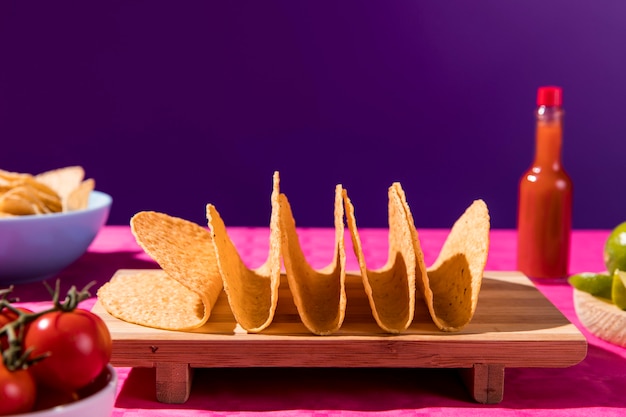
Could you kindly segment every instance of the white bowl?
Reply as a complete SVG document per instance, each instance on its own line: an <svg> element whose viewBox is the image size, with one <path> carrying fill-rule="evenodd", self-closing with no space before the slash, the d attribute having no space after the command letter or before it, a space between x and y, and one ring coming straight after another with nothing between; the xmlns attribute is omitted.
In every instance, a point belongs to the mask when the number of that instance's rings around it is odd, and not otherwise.
<svg viewBox="0 0 626 417"><path fill-rule="evenodd" d="M600 298L580 290L574 289L573 294L574 304L575 310L580 321L587 330L599 338L622 347L626 347L626 311L620 309L608 299Z"/></svg>
<svg viewBox="0 0 626 417"><path fill-rule="evenodd" d="M118 379L115 369L108 364L106 373L97 379L93 386L87 388L96 391L81 399L71 403L43 410L15 415L8 417L110 417L112 413L116 396Z"/></svg>
<svg viewBox="0 0 626 417"><path fill-rule="evenodd" d="M53 276L71 264L84 254L101 228L107 221L112 201L111 196L100 191L92 191L87 209L61 213L8 217L0 217L0 287L10 284L44 280Z"/></svg>

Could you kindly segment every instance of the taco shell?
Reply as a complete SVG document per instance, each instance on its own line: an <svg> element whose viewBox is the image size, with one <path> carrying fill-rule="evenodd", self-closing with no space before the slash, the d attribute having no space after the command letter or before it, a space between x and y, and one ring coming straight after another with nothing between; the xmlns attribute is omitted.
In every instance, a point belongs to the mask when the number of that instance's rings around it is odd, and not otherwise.
<svg viewBox="0 0 626 417"><path fill-rule="evenodd" d="M346 303L345 281L346 277L346 257L344 241L344 210L342 198L343 189L341 185L335 187L334 212L335 241L333 259L328 265L321 269L317 270L312 267L306 259L301 248L294 218L290 204L285 194L280 194L280 201L281 213L280 218L284 264L288 283L299 315L304 325L313 333L319 335L329 335L340 329L345 317Z"/></svg>
<svg viewBox="0 0 626 417"><path fill-rule="evenodd" d="M279 175L276 171L273 176L273 190L271 196L270 239L268 256L266 262L256 269L251 269L246 266L229 236L223 220L214 205L208 204L206 208L208 222L212 235L219 270L223 280L223 284L233 315L241 327L247 331L253 333L261 331L271 324L277 307L281 268L281 242L279 226L279 212L280 206L278 202L279 188Z"/></svg>
<svg viewBox="0 0 626 417"><path fill-rule="evenodd" d="M483 200L475 200L458 219L454 224L435 261L428 269L424 279L423 287L425 288L424 298L432 318L439 329L445 331L458 331L465 327L472 319L476 309L484 271L487 261L489 246L490 219L487 206Z"/></svg>
<svg viewBox="0 0 626 417"><path fill-rule="evenodd" d="M155 260L162 269L138 274L121 275L103 285L98 291L98 299L106 310L112 315L123 320L151 327L170 330L190 330L201 326L208 320L212 308L222 289L222 282L210 233L207 229L189 221L158 212L144 211L134 215L131 220L131 230L137 242L151 258Z"/></svg>
<svg viewBox="0 0 626 417"><path fill-rule="evenodd" d="M343 195L346 208L346 217L352 240L354 251L358 261L363 282L373 315L380 328L390 333L399 333L408 328L413 319L415 307L416 271L423 266L423 261L419 262L412 240L411 229L402 204L402 196L393 184L388 190L389 249L387 262L384 266L373 271L367 267L356 222L354 207L345 189Z"/></svg>

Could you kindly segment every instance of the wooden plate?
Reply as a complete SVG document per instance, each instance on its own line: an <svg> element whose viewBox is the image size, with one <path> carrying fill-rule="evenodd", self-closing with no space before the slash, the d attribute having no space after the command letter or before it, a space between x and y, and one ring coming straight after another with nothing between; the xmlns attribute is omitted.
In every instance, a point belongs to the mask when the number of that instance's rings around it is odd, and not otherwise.
<svg viewBox="0 0 626 417"><path fill-rule="evenodd" d="M593 334L601 339L622 347L626 347L626 311L621 310L608 300L594 296L586 292L575 289L573 293L575 310L582 324Z"/></svg>
<svg viewBox="0 0 626 417"><path fill-rule="evenodd" d="M419 299L413 324L401 334L391 335L381 330L373 319L360 276L353 272L346 278L347 308L344 324L338 332L329 336L317 336L310 333L300 321L286 281L281 282L278 307L272 324L260 334L249 334L239 327L235 321L224 293L218 298L207 324L192 332L179 332L155 329L127 323L110 316L98 302L92 311L103 318L110 330L113 341L113 352L111 361L114 366L155 367L157 400L167 403L183 403L189 397L193 368L264 367L328 367L459 368L473 398L480 403L498 403L503 397L504 371L505 367L567 367L578 363L586 356L587 343L583 334L521 273L485 271L476 313L472 322L459 332L442 332L434 325L423 300ZM120 270L115 274L134 274L137 270Z"/></svg>

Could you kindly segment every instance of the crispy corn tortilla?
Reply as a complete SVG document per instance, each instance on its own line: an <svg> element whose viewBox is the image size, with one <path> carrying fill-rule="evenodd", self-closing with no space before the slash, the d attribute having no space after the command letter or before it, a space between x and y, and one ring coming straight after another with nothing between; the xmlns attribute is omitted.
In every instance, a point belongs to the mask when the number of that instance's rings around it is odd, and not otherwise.
<svg viewBox="0 0 626 417"><path fill-rule="evenodd" d="M68 207L68 198L80 185L84 178L85 174L84 168L80 166L70 166L51 170L36 175L34 179L38 182L45 185L56 192L62 201L63 211L67 211L71 208Z"/></svg>
<svg viewBox="0 0 626 417"><path fill-rule="evenodd" d="M271 207L269 249L267 260L259 267L255 269L249 269L242 260L234 244L229 236L224 222L214 205L208 204L206 208L209 227L213 236L214 249L217 257L217 264L223 280L223 284L233 315L241 327L251 333L259 332L269 326L273 319L277 307L281 268L281 245L279 219L280 207L278 202L279 188L279 175L276 171L273 176L273 190L271 196Z"/></svg>
<svg viewBox="0 0 626 417"><path fill-rule="evenodd" d="M35 196L33 196L28 188L24 186L17 186L0 195L0 212L13 215L30 215L37 214L41 211L39 199Z"/></svg>
<svg viewBox="0 0 626 417"><path fill-rule="evenodd" d="M444 243L437 258L424 275L424 298L432 318L438 328L444 331L459 331L470 322L475 312L487 260L489 245L490 218L487 206L483 200L475 200L456 221Z"/></svg>
<svg viewBox="0 0 626 417"><path fill-rule="evenodd" d="M63 202L65 210L69 211L86 209L88 207L89 199L91 193L95 188L95 181L92 179L88 179L81 182L77 187L70 191Z"/></svg>
<svg viewBox="0 0 626 417"><path fill-rule="evenodd" d="M414 248L409 225L402 203L402 197L395 186L391 186L388 190L389 249L387 262L383 267L373 270L367 267L357 226L354 207L345 189L343 195L346 208L346 215L356 257L357 257L364 286L375 320L382 329L390 333L400 333L410 325L413 319L415 309L416 271L421 274L423 269L423 257L420 249L419 255L422 259L420 263Z"/></svg>
<svg viewBox="0 0 626 417"><path fill-rule="evenodd" d="M8 185L17 180L23 180L27 179L32 178L32 174L15 172L0 169L0 186Z"/></svg>
<svg viewBox="0 0 626 417"><path fill-rule="evenodd" d="M294 217L287 197L279 192L279 174L275 172L273 178L268 259L258 269L249 269L242 260L217 209L209 203L206 208L209 231L191 222L155 212L140 212L131 219L131 229L141 247L160 265L162 269L117 276L99 290L98 297L105 309L117 318L141 325L171 330L191 330L205 323L220 292L224 288L233 314L241 327L249 332L260 332L271 324L277 307L282 258L289 287L300 318L309 331L318 335L328 335L340 329L344 320L347 300L345 291L346 259L344 240L344 219L345 215L372 313L380 328L390 333L399 333L408 328L413 320L417 295L423 297L434 323L442 331L458 331L470 322L475 311L488 252L490 220L486 203L477 199L454 224L435 262L427 269L413 217L400 183L393 183L388 192L389 249L387 263L375 271L367 268L356 222L354 207L342 185L336 185L334 208L335 246L332 262L318 271L308 263L301 248Z"/></svg>
<svg viewBox="0 0 626 417"><path fill-rule="evenodd" d="M316 270L307 262L301 248L291 207L285 194L280 194L280 221L282 236L283 258L288 283L299 315L304 325L313 333L319 335L328 335L338 330L341 326L345 317L346 303L345 281L346 275L346 258L344 240L344 209L342 199L343 189L341 185L337 185L335 190L334 211L335 247L332 261L322 269Z"/></svg>
<svg viewBox="0 0 626 417"><path fill-rule="evenodd" d="M159 264L165 275L152 276L134 275L125 275L104 285L98 292L98 297L104 308L115 317L137 324L171 330L189 330L202 326L208 319L212 309L222 289L222 281L219 271L211 236L208 230L192 222L165 214L151 211L143 211L134 215L131 220L131 230L137 242L151 258ZM128 295L136 293L137 297L132 297ZM171 311L179 311L175 316Z"/></svg>
<svg viewBox="0 0 626 417"><path fill-rule="evenodd" d="M71 166L48 171L35 175L0 170L0 214L5 215L31 215L64 212L74 210L79 210L87 208L90 194L95 189L95 183L93 179L84 180L84 169L79 166Z"/></svg>
<svg viewBox="0 0 626 417"><path fill-rule="evenodd" d="M45 184L38 181L29 174L12 173L7 171L0 172L0 211L15 215L27 215L53 213L62 211L61 199L56 192Z"/></svg>
<svg viewBox="0 0 626 417"><path fill-rule="evenodd" d="M402 205L409 229L416 258L416 274L415 278L416 290L416 296L423 297L425 290L424 286L427 279L426 275L427 273L427 268L425 264L424 255L422 250L418 232L414 225L415 225L414 219L407 201L405 192L399 182L394 182L392 185L399 197L400 204Z"/></svg>
<svg viewBox="0 0 626 417"><path fill-rule="evenodd" d="M154 269L137 272L130 275L116 275L107 283L98 290L98 299L105 309L112 315L122 320L133 323L155 328L171 330L183 330L195 328L204 321L206 308L201 296L170 277L162 269Z"/></svg>

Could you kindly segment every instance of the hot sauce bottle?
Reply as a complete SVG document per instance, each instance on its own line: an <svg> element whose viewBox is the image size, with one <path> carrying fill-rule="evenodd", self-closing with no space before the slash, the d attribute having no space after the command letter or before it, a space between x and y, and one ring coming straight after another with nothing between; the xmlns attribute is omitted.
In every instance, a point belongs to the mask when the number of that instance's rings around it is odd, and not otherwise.
<svg viewBox="0 0 626 417"><path fill-rule="evenodd" d="M534 160L531 166L522 176L519 184L517 226L518 236L517 261L518 269L527 276L533 278L565 278L568 274L572 212L572 196L573 188L571 179L563 168L561 155L563 130L562 88L553 86L546 86L538 88L537 97L535 150Z"/></svg>

